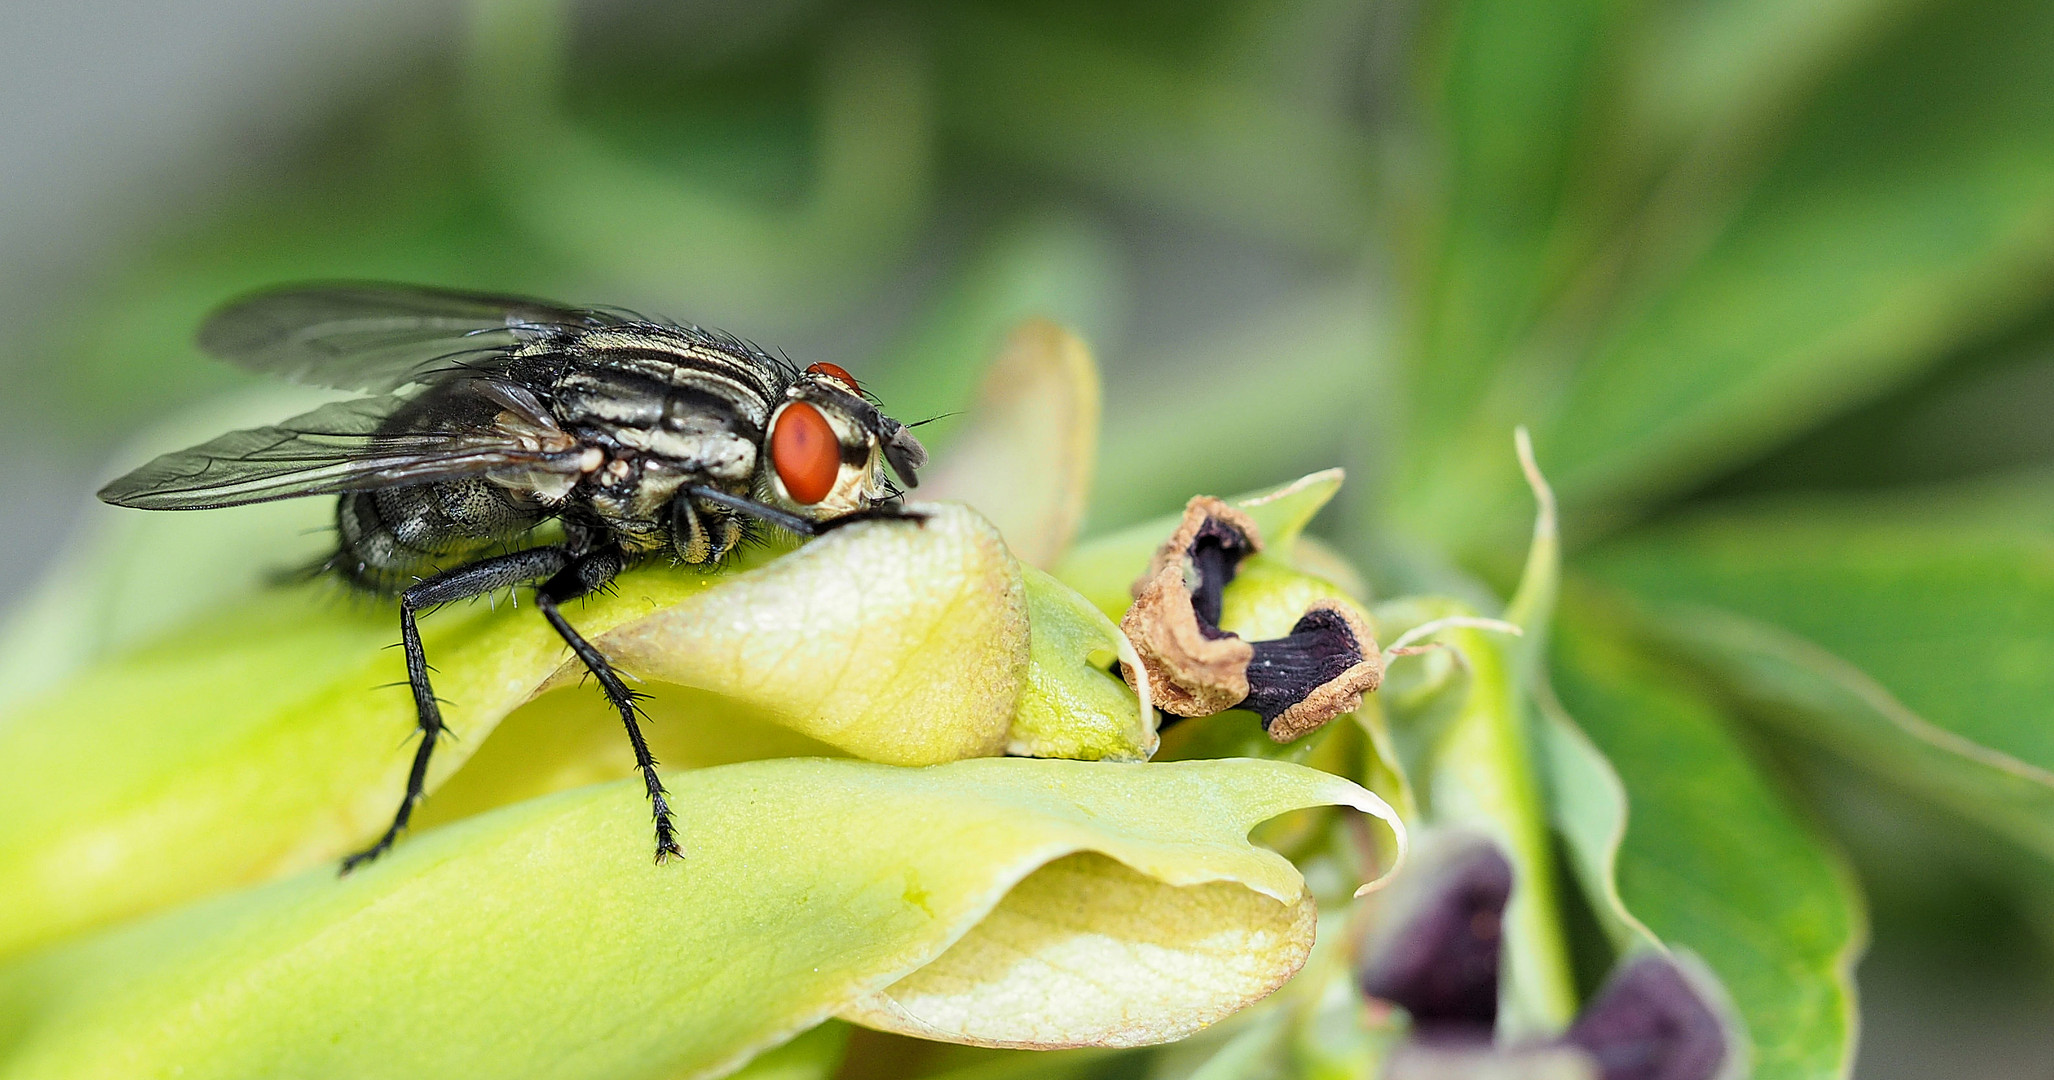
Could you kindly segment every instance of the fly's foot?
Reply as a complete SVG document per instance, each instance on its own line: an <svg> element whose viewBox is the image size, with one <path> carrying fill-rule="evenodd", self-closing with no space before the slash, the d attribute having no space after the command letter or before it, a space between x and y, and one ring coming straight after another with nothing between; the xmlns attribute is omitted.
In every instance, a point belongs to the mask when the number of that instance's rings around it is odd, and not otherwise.
<svg viewBox="0 0 2054 1080"><path fill-rule="evenodd" d="M338 876L347 876L360 866L372 862L390 850L396 839L396 831L390 831L370 847L345 857L342 861Z"/></svg>
<svg viewBox="0 0 2054 1080"><path fill-rule="evenodd" d="M672 857L683 859L683 853L676 840L673 818L663 792L659 791L652 793L655 823L655 863L660 866Z"/></svg>

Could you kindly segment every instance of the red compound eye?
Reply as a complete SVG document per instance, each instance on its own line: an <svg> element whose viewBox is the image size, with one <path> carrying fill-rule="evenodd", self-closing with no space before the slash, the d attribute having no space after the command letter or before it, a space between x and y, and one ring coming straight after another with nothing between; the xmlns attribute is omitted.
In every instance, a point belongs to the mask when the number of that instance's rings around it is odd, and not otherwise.
<svg viewBox="0 0 2054 1080"><path fill-rule="evenodd" d="M786 491L793 500L803 505L816 505L832 491L840 470L840 446L832 427L817 409L804 402L791 402L785 406L775 422L770 442L772 464Z"/></svg>
<svg viewBox="0 0 2054 1080"><path fill-rule="evenodd" d="M844 383L853 392L860 393L859 385L853 376L843 368L832 363L820 362L810 365L806 370L808 374L825 375Z"/></svg>

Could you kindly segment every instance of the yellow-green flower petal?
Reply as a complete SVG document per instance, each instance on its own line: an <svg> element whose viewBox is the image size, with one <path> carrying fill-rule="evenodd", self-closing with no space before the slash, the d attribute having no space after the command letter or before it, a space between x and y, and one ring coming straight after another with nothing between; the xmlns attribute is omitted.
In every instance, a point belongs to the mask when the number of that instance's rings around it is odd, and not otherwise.
<svg viewBox="0 0 2054 1080"><path fill-rule="evenodd" d="M716 589L672 573L647 586L658 610L592 637L595 644L621 668L647 678L716 691L806 735L867 759L894 764L925 764L1003 752L1013 706L1028 663L1027 603L1017 564L988 522L958 504L915 504L928 518L917 526L899 522L858 523L792 552L753 572L724 579ZM575 681L584 672L577 660L566 656L555 678Z"/></svg>
<svg viewBox="0 0 2054 1080"><path fill-rule="evenodd" d="M1253 824L1295 808L1343 803L1393 822L1388 806L1344 779L1282 763L1240 760L1144 765L991 758L913 770L847 760L779 759L690 772L672 782L687 855L661 867L649 862L643 799L634 780L595 786L505 808L426 835L346 880L320 870L151 919L0 967L0 1077L318 1077L673 1078L717 1075L836 1012L872 1010L880 994L944 1032L1045 1045L1169 1038L1257 998L1302 960L1304 883L1287 859L1247 843ZM1239 976L1172 987L1163 972L1217 972L1241 964ZM1086 954L1102 965L1089 980L1055 962ZM1077 903L1073 884L1125 905ZM1257 959L1205 958L1216 952L1261 946ZM1086 1010L1073 998L1087 980L1101 996ZM1026 965L1001 943L1034 944Z"/></svg>
<svg viewBox="0 0 2054 1080"><path fill-rule="evenodd" d="M426 829L509 804L581 786L639 775L616 712L595 706L590 687L566 686L547 692L510 713L458 771L414 813L415 828ZM778 724L764 714L707 691L658 683L645 683L643 733L664 774L768 758L845 756L843 751Z"/></svg>
<svg viewBox="0 0 2054 1080"><path fill-rule="evenodd" d="M1007 751L1015 755L1096 760L1137 761L1151 758L1157 746L1157 715L1152 708L1144 709L1136 693L1111 670L1128 646L1118 627L1079 594L1049 575L1028 567L1025 578L1031 624L1030 667L1014 711Z"/></svg>
<svg viewBox="0 0 2054 1080"><path fill-rule="evenodd" d="M1005 751L1013 755L1091 760L1140 761L1151 757L1157 745L1155 712L1143 712L1137 695L1111 669L1125 643L1117 628L1082 597L1042 571L1023 568L1030 623L1030 659L1011 718ZM589 691L563 686L513 711L474 755L415 816L422 825L444 823L510 803L585 784L626 777L635 772L615 714L595 706ZM771 757L831 756L847 752L778 723L768 712L707 691L649 682L644 731L658 760L669 770L706 767Z"/></svg>
<svg viewBox="0 0 2054 1080"><path fill-rule="evenodd" d="M1220 628L1252 641L1284 637L1315 601L1328 600L1346 607L1374 627L1370 614L1344 588L1322 577L1298 569L1284 559L1264 551L1242 559L1234 579L1223 589Z"/></svg>
<svg viewBox="0 0 2054 1080"><path fill-rule="evenodd" d="M0 881L0 954L113 919L329 861L369 840L388 822L403 787L414 715L406 689L391 606L354 601L319 586L270 592L214 614L155 645L91 667L0 717ZM781 558L759 548L749 572L708 574L653 567L622 576L615 592L570 610L571 620L640 676L686 682L743 699L759 713L847 751L907 764L1002 752L1028 653L1026 603L1016 564L990 525L960 506L934 506L926 523L876 522L844 528ZM477 604L441 611L423 621L424 642L455 738L439 747L428 777L431 792L482 744L502 717L554 681L575 681L574 661L546 623L526 608Z"/></svg>
<svg viewBox="0 0 2054 1080"><path fill-rule="evenodd" d="M1039 567L1051 566L1067 551L1082 521L1096 461L1100 418L1099 373L1088 346L1064 328L1045 319L1030 319L1012 332L986 376L959 438L948 443L921 481L922 498L963 500L993 520L1020 561Z"/></svg>
<svg viewBox="0 0 2054 1080"><path fill-rule="evenodd" d="M905 979L842 1010L842 1017L870 1026L925 1038L994 1046L1037 1048L1146 1045L1179 1039L1272 992L1302 967L1313 941L1318 912L1309 895L1285 905L1234 882L1173 887L1105 856L1081 853L1047 864L1025 880L951 950Z"/></svg>

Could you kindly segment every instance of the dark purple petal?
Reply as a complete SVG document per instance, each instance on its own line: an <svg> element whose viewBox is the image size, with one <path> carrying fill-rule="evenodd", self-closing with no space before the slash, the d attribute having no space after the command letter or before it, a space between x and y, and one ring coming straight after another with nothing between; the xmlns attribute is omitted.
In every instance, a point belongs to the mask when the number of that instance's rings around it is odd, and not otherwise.
<svg viewBox="0 0 2054 1080"><path fill-rule="evenodd" d="M1513 887L1512 866L1494 843L1475 841L1436 865L1419 867L1413 888L1418 891L1394 913L1404 920L1382 935L1357 974L1364 993L1405 1007L1421 1037L1458 1037L1465 1032L1479 1032L1487 1039L1496 1020L1502 948L1502 917Z"/></svg>
<svg viewBox="0 0 2054 1080"><path fill-rule="evenodd" d="M1565 1041L1588 1052L1599 1064L1603 1080L1712 1080L1727 1056L1727 1033L1712 1005L1670 957L1651 953L1632 960L1616 970L1598 994L1588 1003L1567 1034Z"/></svg>

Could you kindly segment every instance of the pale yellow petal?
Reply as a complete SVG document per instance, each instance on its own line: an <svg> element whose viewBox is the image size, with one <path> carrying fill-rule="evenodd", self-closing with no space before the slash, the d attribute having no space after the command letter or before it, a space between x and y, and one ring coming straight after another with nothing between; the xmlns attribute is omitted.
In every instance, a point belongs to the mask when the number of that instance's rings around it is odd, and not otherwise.
<svg viewBox="0 0 2054 1080"><path fill-rule="evenodd" d="M1170 886L1102 856L1080 853L1048 864L1021 882L993 912L939 958L916 973L840 1011L846 1020L918 1037L988 1046L1035 1048L1148 1045L1182 1038L1272 993L1300 969L1312 947L1317 912L1309 894L1287 904L1232 883Z"/></svg>
<svg viewBox="0 0 2054 1080"><path fill-rule="evenodd" d="M1045 319L1029 319L1010 334L984 380L976 402L958 429L963 433L948 445L923 477L918 493L922 498L961 500L991 518L1021 561L1037 567L1051 567L1068 549L1082 521L1096 461L1100 419L1100 386L1097 368L1087 345L1064 328Z"/></svg>
<svg viewBox="0 0 2054 1080"><path fill-rule="evenodd" d="M599 636L594 643L623 669L650 679L711 690L767 714L795 731L862 757L893 764L924 764L1003 752L1013 705L1026 670L1029 650L1027 603L1017 564L989 522L957 504L913 504L927 519L916 525L901 521L863 522L840 530L713 589L695 591ZM556 679L576 680L583 668L567 657Z"/></svg>

